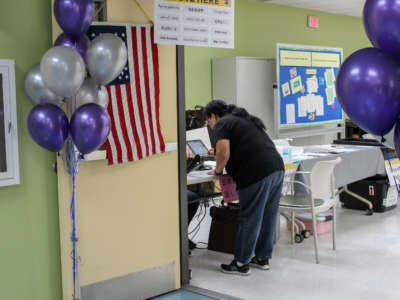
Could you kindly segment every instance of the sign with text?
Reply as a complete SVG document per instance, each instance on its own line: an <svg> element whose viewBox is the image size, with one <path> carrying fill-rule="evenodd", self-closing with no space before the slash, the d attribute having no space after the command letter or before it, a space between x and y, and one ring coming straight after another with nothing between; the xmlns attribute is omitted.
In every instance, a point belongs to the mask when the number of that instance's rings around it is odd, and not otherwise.
<svg viewBox="0 0 400 300"><path fill-rule="evenodd" d="M155 0L155 42L159 44L169 44L210 47L223 48L234 48L234 0Z"/></svg>
<svg viewBox="0 0 400 300"><path fill-rule="evenodd" d="M397 158L392 158L388 160L385 160L385 167L388 179L391 186L395 186L395 184L400 185L400 160Z"/></svg>

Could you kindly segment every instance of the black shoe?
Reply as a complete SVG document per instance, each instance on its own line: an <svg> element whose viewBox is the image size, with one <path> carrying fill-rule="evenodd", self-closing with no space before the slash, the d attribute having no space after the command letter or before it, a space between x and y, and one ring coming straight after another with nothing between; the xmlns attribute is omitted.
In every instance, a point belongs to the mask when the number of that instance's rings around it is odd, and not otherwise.
<svg viewBox="0 0 400 300"><path fill-rule="evenodd" d="M244 265L240 267L237 264L235 260L233 260L230 265L225 264L221 264L221 270L223 273L240 275L243 276L247 276L251 274L250 267L249 269L249 264Z"/></svg>
<svg viewBox="0 0 400 300"><path fill-rule="evenodd" d="M197 247L196 243L192 242L194 241L189 240L189 250L197 249L195 248Z"/></svg>
<svg viewBox="0 0 400 300"><path fill-rule="evenodd" d="M250 266L253 267L255 267L264 270L269 270L270 268L269 264L269 260L267 259L263 260L259 260L255 257L254 256L250 262Z"/></svg>

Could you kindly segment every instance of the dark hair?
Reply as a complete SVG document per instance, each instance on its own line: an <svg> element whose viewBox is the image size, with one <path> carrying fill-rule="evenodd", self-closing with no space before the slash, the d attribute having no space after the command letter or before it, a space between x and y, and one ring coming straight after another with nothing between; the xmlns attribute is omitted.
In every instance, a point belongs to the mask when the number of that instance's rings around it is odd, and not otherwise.
<svg viewBox="0 0 400 300"><path fill-rule="evenodd" d="M232 104L227 104L221 100L213 100L207 104L205 108L205 111L207 118L211 117L211 114L214 114L219 117L222 117L228 114L232 114L232 115L246 119L252 122L258 129L266 130L266 127L262 120L257 117L252 115L248 113L246 109L236 106Z"/></svg>

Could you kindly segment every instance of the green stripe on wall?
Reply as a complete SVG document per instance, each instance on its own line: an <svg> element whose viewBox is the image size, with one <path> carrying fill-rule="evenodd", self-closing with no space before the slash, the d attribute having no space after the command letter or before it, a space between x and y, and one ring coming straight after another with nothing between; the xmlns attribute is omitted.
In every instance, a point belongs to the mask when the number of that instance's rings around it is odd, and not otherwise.
<svg viewBox="0 0 400 300"><path fill-rule="evenodd" d="M21 185L0 188L0 269L0 300L61 300L61 278L57 189L57 180L56 175L52 170L52 165L55 160L55 155L39 147L30 139L26 126L26 119L32 105L24 92L23 86L24 74L34 64L40 62L41 57L51 45L51 7L50 0L3 0L0 12L0 59L14 59L16 66L16 90L18 115L19 141L19 151L21 178Z"/></svg>
<svg viewBox="0 0 400 300"><path fill-rule="evenodd" d="M212 98L211 59L215 57L237 56L276 57L276 43L282 43L312 45L343 48L345 57L358 49L370 46L363 28L362 19L295 8L258 2L254 0L236 0L235 15L235 49L225 49L194 47L185 47L185 58L186 100L187 108L192 108L196 105L206 105ZM316 29L307 28L307 16L312 15L320 17L320 27Z"/></svg>

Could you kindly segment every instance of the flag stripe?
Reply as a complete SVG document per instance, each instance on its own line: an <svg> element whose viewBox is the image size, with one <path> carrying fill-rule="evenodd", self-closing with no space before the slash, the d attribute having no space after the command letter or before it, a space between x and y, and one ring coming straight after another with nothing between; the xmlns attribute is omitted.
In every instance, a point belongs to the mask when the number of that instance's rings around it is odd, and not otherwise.
<svg viewBox="0 0 400 300"><path fill-rule="evenodd" d="M131 91L131 85L129 84L127 85L126 86L126 93L128 101L127 100L130 119L132 126L132 131L134 136L134 140L137 153L137 159L141 160L143 158L142 151L140 143L139 135L138 135L136 122L134 113L132 96Z"/></svg>
<svg viewBox="0 0 400 300"><path fill-rule="evenodd" d="M151 118L152 130L154 138L155 144L155 153L160 153L160 139L158 135L157 129L156 114L155 91L154 86L154 75L153 56L151 36L151 27L146 25L146 43L147 47L146 47L148 63L148 71L150 99L151 105Z"/></svg>
<svg viewBox="0 0 400 300"><path fill-rule="evenodd" d="M126 148L126 157L127 159L125 161L125 155L123 156L124 162L132 161L133 159L133 155L132 146L130 142L127 128L126 123L124 107L123 108L124 104L121 102L126 102L126 98L123 100L121 91L121 87L120 85L116 85L115 87L116 99L117 106L119 119L122 138L123 138L125 143L124 144Z"/></svg>
<svg viewBox="0 0 400 300"><path fill-rule="evenodd" d="M165 145L161 130L159 112L160 103L159 98L160 93L159 82L159 67L158 52L158 48L157 44L154 43L154 28L152 25L151 30L151 35L153 56L154 76L155 101L156 107L156 115L157 129L158 135L160 139L160 147L161 152L165 152Z"/></svg>
<svg viewBox="0 0 400 300"><path fill-rule="evenodd" d="M147 50L147 31L146 27L142 27L141 29L142 41L142 49L143 63L144 75L145 91L147 104L147 108L149 116L148 121L149 121L150 133L152 145L152 154L156 154L156 147L154 134L153 121L153 109L151 103L150 97L151 97L150 93L149 72L149 64Z"/></svg>
<svg viewBox="0 0 400 300"><path fill-rule="evenodd" d="M105 146L106 146L107 156L109 164L114 164L113 155L111 144L112 135L111 133L106 141Z"/></svg>
<svg viewBox="0 0 400 300"><path fill-rule="evenodd" d="M108 111L110 116L111 122L111 132L113 139L115 142L115 152L113 148L112 151L112 159L115 163L116 160L118 163L122 162L121 152L122 154L122 152L120 143L117 137L116 126L115 120L114 117L112 101L113 101L112 97L111 90L112 87L108 86L106 87L109 97L110 101L108 107Z"/></svg>
<svg viewBox="0 0 400 300"><path fill-rule="evenodd" d="M146 155L144 156L149 156L149 147L147 137L147 133L145 125L144 115L142 103L141 88L139 72L138 46L137 42L138 42L137 34L136 29L135 27L132 27L132 43L134 62L135 83L136 87L136 91L137 101L139 109L140 120L146 147Z"/></svg>
<svg viewBox="0 0 400 300"><path fill-rule="evenodd" d="M133 51L129 51L128 52L128 58L130 79L130 88L131 92L130 95L132 98L135 128L137 131L139 139L139 142L137 142L140 160L144 157L146 152L146 146L142 129L137 98L137 94L136 79L134 70L134 64ZM132 46L133 43L132 38L132 32L129 27L127 30L127 43ZM133 49L130 46L129 48L131 50Z"/></svg>
<svg viewBox="0 0 400 300"><path fill-rule="evenodd" d="M128 98L127 87L131 86L128 84L124 85L121 85L121 95L122 101L121 101L123 109L125 125L127 131L127 135L129 143L129 145L127 145L131 148L132 154L132 160L129 161L139 160L138 159L138 153L133 131L131 117L130 118L129 102L131 99L130 94Z"/></svg>
<svg viewBox="0 0 400 300"><path fill-rule="evenodd" d="M140 77L139 77L141 89L141 98L143 110L146 116L145 121L146 131L149 150L149 154L147 155L152 155L153 151L152 148L153 144L151 142L151 135L149 123L149 110L147 104L146 89L144 69L145 67L143 57L143 50L142 50L144 46L142 44L142 29L141 31L142 26L138 26L136 29L137 35L137 44L138 50L137 54L139 65L138 63Z"/></svg>
<svg viewBox="0 0 400 300"><path fill-rule="evenodd" d="M120 86L112 86L110 87L111 97L111 104L114 114L115 125L115 129L120 146L120 149L117 148L118 152L118 162L121 163L126 162L128 161L127 154L127 146L124 141L121 125L119 112L118 109L118 101L116 93L116 88Z"/></svg>

